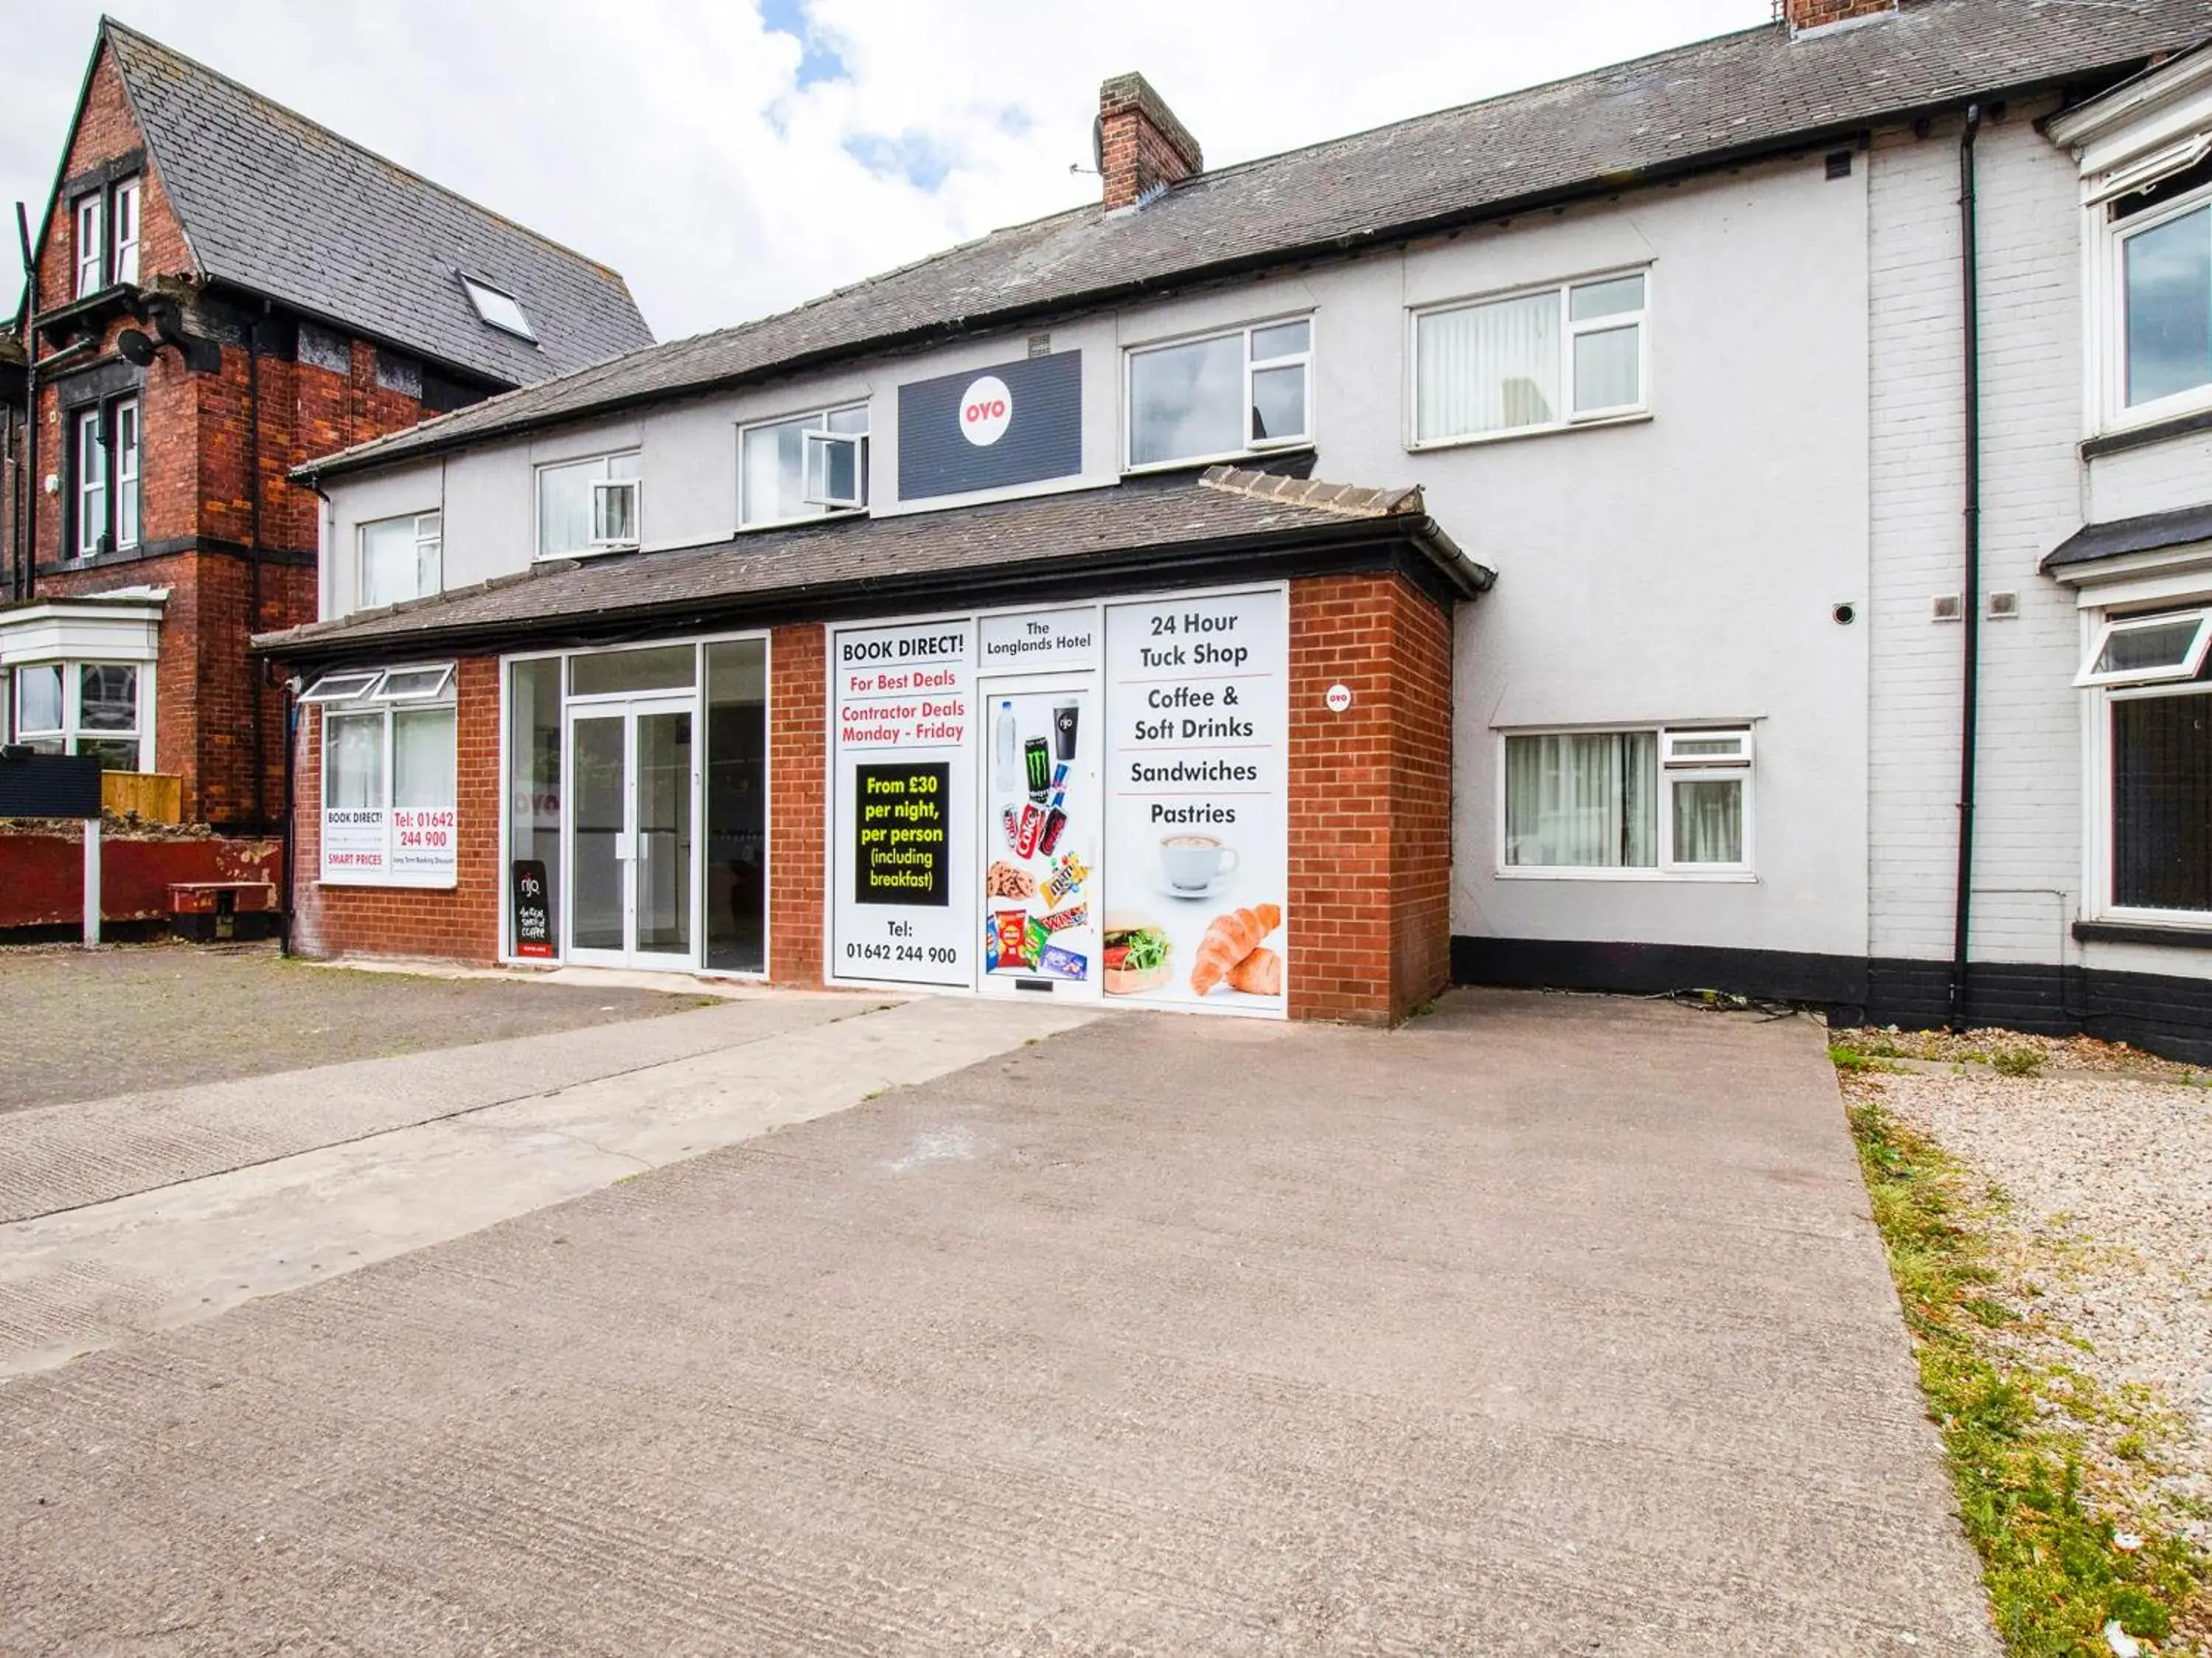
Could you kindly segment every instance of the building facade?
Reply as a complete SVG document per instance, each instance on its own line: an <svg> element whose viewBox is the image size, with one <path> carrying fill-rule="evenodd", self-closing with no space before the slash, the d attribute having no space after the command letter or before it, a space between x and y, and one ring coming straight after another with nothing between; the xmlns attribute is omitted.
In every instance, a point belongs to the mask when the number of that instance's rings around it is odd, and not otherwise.
<svg viewBox="0 0 2212 1658"><path fill-rule="evenodd" d="M395 671L447 670L436 695L495 803L403 906L319 850L295 870L299 942L308 949L644 961L802 979L1080 992L998 922L1000 909L1048 921L1053 862L1024 850L1025 806L1053 807L1054 765L1096 769L1093 950L1168 955L1184 1003L1377 1019L1402 1014L1447 978L1618 990L1710 988L1814 1001L1861 1018L2074 1027L2212 1053L2196 883L2212 875L2191 678L2203 664L2184 552L2140 546L2154 516L2200 533L2212 373L2190 354L2206 193L2197 5L2132 0L2090 23L2009 0L1797 6L1772 27L1218 173L1140 78L1101 90L1102 200L717 338L677 368L654 354L323 462L323 620L269 643L306 692L300 819L362 832L384 880L403 862L394 771L331 783L330 731L397 756ZM435 510L448 530L445 593L370 617L351 570L378 527ZM922 812L926 904L893 883L868 899L870 801L907 810L934 779L944 816ZM758 854L713 850L717 713L759 765ZM1000 704L1013 698L1017 761L1064 695L1102 747L1048 752L1040 797L1000 751ZM765 951L716 960L713 930L740 867ZM1261 730L1147 699L1218 698L1254 662ZM1257 643L1230 661L1127 631L1173 620ZM1216 959L1245 944L1278 960L1225 967L1284 997L1226 1001ZM935 639L927 678L866 654Z"/></svg>
<svg viewBox="0 0 2212 1658"><path fill-rule="evenodd" d="M10 411L0 418L0 726L8 740L40 749L99 754L109 769L176 775L186 818L244 831L269 829L283 815L283 698L247 650L252 635L317 615L318 500L289 476L303 461L651 341L620 277L393 166L133 31L104 21L37 236L15 363L0 363Z"/></svg>

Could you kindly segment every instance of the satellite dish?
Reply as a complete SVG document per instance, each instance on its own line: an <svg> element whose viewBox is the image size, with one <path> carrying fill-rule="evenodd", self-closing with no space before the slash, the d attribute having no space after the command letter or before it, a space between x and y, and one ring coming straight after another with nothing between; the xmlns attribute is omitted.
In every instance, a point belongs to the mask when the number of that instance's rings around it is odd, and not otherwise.
<svg viewBox="0 0 2212 1658"><path fill-rule="evenodd" d="M154 341L144 332L137 329L126 329L118 335L116 347L119 354L125 361L140 367L150 366L158 350Z"/></svg>

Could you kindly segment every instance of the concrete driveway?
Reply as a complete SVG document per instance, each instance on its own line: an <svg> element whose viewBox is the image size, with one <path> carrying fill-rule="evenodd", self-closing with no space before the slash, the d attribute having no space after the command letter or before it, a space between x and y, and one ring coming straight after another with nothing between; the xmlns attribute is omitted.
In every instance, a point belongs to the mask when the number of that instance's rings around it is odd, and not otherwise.
<svg viewBox="0 0 2212 1658"><path fill-rule="evenodd" d="M1816 1027L1597 1000L1468 995L1398 1034L1117 1016L550 1209L0 1386L0 1650L44 1653L1847 1654L1996 1652L1972 1561L1956 1526Z"/></svg>

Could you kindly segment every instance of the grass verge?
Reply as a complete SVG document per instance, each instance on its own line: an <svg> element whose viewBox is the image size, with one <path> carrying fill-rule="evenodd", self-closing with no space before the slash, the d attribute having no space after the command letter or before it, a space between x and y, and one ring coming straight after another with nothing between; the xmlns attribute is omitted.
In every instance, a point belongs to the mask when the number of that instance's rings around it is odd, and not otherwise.
<svg viewBox="0 0 2212 1658"><path fill-rule="evenodd" d="M2163 1641L2195 1618L2207 1563L2184 1542L2133 1522L2140 1546L2117 1547L2115 1525L2086 1488L2081 1422L2115 1419L2128 1409L2077 1373L2035 1369L2005 1351L1996 1332L2019 1321L1987 1239L1986 1225L2002 1212L2002 1199L1923 1135L1856 1088L1849 1115L1869 1191L1913 1343L1929 1412L1941 1428L1965 1527L1979 1553L1997 1627L2014 1658L2112 1654L2102 1631L2115 1620L2130 1637Z"/></svg>

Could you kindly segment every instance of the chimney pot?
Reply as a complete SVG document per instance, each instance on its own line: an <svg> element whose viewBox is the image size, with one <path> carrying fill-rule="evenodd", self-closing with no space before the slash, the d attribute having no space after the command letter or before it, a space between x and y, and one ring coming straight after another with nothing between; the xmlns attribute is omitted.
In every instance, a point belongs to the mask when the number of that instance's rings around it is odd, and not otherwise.
<svg viewBox="0 0 2212 1658"><path fill-rule="evenodd" d="M1101 83L1097 125L1098 167L1102 178L1103 205L1109 210L1136 206L1154 188L1172 184L1202 171L1202 155L1198 143L1140 74L1130 73L1112 77Z"/></svg>
<svg viewBox="0 0 2212 1658"><path fill-rule="evenodd" d="M1898 8L1898 0L1783 0L1783 9L1793 36L1842 24L1893 15Z"/></svg>

